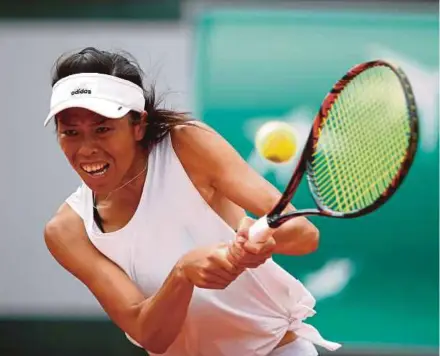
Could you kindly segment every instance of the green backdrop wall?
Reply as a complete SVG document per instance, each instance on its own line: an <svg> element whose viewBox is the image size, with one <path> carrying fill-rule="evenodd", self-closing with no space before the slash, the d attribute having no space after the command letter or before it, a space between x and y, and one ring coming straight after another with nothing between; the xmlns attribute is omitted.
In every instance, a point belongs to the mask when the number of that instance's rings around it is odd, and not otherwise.
<svg viewBox="0 0 440 356"><path fill-rule="evenodd" d="M277 166L263 162L254 152L253 137L258 126L266 120L277 119L292 122L304 138L322 100L335 81L353 65L374 58L390 59L401 65L412 81L421 116L421 142L414 166L403 187L389 203L374 214L358 219L346 221L317 218L312 220L321 230L321 245L317 253L302 257L275 257L287 270L302 280L318 298L317 313L312 322L329 338L353 346L384 347L438 346L438 152L438 19L436 14L409 14L318 12L223 10L204 13L197 23L196 103L198 116L225 136L251 165L282 190L293 165ZM294 205L308 207L311 201L304 183L294 199Z"/></svg>
<svg viewBox="0 0 440 356"><path fill-rule="evenodd" d="M72 19L92 20L107 20L122 19L127 20L131 19L138 20L140 19L152 21L164 20L168 21L178 19L181 14L181 0L165 0L157 1L141 0L143 1L133 0L118 1L112 0L78 0L73 2L68 0L48 0L40 1L17 0L13 1L0 1L0 19L15 20L54 20L56 21Z"/></svg>

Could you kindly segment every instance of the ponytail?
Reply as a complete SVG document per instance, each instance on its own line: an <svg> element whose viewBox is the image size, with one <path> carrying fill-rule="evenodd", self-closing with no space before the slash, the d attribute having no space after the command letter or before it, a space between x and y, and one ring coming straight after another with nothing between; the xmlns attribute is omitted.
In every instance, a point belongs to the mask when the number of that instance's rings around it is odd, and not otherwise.
<svg viewBox="0 0 440 356"><path fill-rule="evenodd" d="M161 141L174 127L184 125L192 125L195 121L188 112L182 112L160 108L161 100L157 100L155 88L152 84L149 91L144 91L144 95L146 100L145 107L145 111L147 112L146 127L145 133L143 138L141 141L141 145L145 148L149 149L153 146ZM139 122L141 114L133 112L133 122Z"/></svg>

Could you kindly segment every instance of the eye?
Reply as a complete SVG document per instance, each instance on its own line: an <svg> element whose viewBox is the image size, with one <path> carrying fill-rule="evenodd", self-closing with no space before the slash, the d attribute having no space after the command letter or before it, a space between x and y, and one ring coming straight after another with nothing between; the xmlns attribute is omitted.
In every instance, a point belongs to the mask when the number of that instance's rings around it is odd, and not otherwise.
<svg viewBox="0 0 440 356"><path fill-rule="evenodd" d="M101 126L96 129L96 133L101 134L103 134L108 132L112 129L111 128L103 126Z"/></svg>
<svg viewBox="0 0 440 356"><path fill-rule="evenodd" d="M70 130L65 130L61 132L62 136L72 137L78 135L78 132L76 130L72 130L68 129Z"/></svg>

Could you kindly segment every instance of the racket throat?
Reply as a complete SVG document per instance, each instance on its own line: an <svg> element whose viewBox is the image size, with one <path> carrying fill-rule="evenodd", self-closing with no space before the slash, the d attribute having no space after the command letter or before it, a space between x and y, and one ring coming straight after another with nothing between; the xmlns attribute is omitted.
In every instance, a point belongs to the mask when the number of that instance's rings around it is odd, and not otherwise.
<svg viewBox="0 0 440 356"><path fill-rule="evenodd" d="M294 211L284 214L283 216L279 216L267 217L267 222L270 228L277 228L287 221L288 220L293 219L299 217L307 216L311 216L324 215L323 212L317 209L306 209L302 210Z"/></svg>

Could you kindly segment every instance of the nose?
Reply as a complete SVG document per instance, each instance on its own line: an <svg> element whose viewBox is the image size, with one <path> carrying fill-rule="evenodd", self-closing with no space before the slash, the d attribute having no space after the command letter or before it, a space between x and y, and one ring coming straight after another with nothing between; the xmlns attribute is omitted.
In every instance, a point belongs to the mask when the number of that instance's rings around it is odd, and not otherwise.
<svg viewBox="0 0 440 356"><path fill-rule="evenodd" d="M99 149L99 146L97 140L91 135L84 135L84 137L81 143L81 145L78 151L78 154L85 157L92 156L97 153L98 153Z"/></svg>

